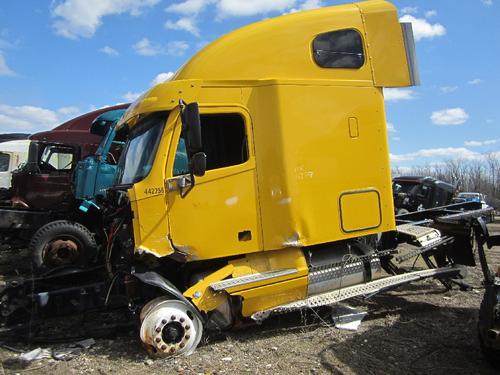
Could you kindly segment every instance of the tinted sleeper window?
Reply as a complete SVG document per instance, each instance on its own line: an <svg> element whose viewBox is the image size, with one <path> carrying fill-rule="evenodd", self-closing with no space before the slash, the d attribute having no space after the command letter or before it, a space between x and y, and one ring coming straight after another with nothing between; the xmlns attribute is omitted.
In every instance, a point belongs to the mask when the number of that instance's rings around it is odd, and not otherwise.
<svg viewBox="0 0 500 375"><path fill-rule="evenodd" d="M362 38L360 34L355 30L351 29L342 30L329 32L318 35L313 42L313 52L315 61L320 67L327 68L344 68L357 69L364 65L364 56Z"/></svg>

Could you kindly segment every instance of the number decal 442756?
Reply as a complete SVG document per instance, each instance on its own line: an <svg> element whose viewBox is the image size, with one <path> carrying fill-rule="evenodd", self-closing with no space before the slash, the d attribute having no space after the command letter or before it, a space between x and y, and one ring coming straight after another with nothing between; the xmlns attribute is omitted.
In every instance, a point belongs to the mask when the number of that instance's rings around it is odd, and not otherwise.
<svg viewBox="0 0 500 375"><path fill-rule="evenodd" d="M147 188L144 190L144 194L147 195L152 195L163 194L164 192L164 187L150 187L152 188Z"/></svg>

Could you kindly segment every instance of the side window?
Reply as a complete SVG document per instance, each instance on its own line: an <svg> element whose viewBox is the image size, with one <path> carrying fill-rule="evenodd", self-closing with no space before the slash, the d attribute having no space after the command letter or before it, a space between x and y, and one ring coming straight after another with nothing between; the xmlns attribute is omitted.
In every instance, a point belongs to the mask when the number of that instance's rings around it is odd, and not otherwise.
<svg viewBox="0 0 500 375"><path fill-rule="evenodd" d="M40 169L43 171L69 171L72 169L73 161L73 150L70 148L65 148L54 146L49 146L44 149L40 161Z"/></svg>
<svg viewBox="0 0 500 375"><path fill-rule="evenodd" d="M362 38L358 31L351 29L346 29L319 34L313 41L313 53L315 62L322 68L341 68L358 69L364 65L364 55Z"/></svg>
<svg viewBox="0 0 500 375"><path fill-rule="evenodd" d="M5 172L9 170L10 155L6 153L1 153L0 151L0 172Z"/></svg>
<svg viewBox="0 0 500 375"><path fill-rule="evenodd" d="M239 114L220 114L216 115L201 115L201 124L203 148L207 156L207 170L222 168L241 164L248 160L248 150L244 120Z"/></svg>
<svg viewBox="0 0 500 375"><path fill-rule="evenodd" d="M203 147L203 151L207 157L207 170L222 168L241 164L248 160L248 148L244 120L239 114L206 114L208 115L200 115ZM188 156L184 139L181 136L177 147L173 170L173 175L175 176L189 173L188 160Z"/></svg>
<svg viewBox="0 0 500 375"><path fill-rule="evenodd" d="M173 175L176 176L190 173L189 172L188 159L187 151L184 138L181 137L178 144L175 157L173 171Z"/></svg>

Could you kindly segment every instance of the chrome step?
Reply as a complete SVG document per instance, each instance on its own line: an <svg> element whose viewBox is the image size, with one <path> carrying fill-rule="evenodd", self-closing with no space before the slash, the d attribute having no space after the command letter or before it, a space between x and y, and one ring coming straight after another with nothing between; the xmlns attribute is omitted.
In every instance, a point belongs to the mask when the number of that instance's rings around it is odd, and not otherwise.
<svg viewBox="0 0 500 375"><path fill-rule="evenodd" d="M209 284L213 291L221 291L229 289L234 287L277 278L297 273L299 271L294 268L292 269L283 269L258 273L251 274L220 281Z"/></svg>
<svg viewBox="0 0 500 375"><path fill-rule="evenodd" d="M441 234L440 231L434 228L422 226L411 224L403 224L396 227L397 232L404 234L410 237L416 241L422 246L429 246L439 242L441 238Z"/></svg>
<svg viewBox="0 0 500 375"><path fill-rule="evenodd" d="M367 283L344 288L308 297L305 299L254 313L251 317L255 321L260 322L272 315L284 313L305 308L311 308L334 304L347 299L359 296L374 294L390 288L414 281L432 277L451 277L459 273L459 270L451 267L440 268L418 271L408 273L384 278Z"/></svg>

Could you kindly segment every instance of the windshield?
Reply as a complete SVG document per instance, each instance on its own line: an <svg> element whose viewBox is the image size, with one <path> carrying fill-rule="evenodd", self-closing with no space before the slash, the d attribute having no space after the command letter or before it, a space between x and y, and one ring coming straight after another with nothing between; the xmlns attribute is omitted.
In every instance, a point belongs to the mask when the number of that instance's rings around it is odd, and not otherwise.
<svg viewBox="0 0 500 375"><path fill-rule="evenodd" d="M120 159L118 173L118 185L129 185L142 180L148 175L153 165L157 149L167 117L168 113L161 112L150 115L132 129L126 148Z"/></svg>
<svg viewBox="0 0 500 375"><path fill-rule="evenodd" d="M73 148L56 145L48 145L43 151L42 155L40 159L40 171L59 171L64 170L68 171L72 169L73 165Z"/></svg>

